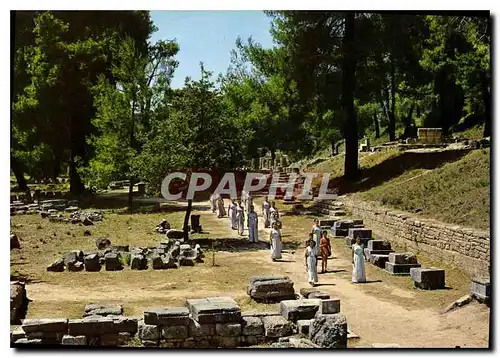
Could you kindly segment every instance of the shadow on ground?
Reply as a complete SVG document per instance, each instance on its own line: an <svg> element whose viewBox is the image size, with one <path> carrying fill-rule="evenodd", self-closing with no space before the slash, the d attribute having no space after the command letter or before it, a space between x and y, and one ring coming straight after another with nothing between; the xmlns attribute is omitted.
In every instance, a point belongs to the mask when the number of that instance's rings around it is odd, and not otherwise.
<svg viewBox="0 0 500 358"><path fill-rule="evenodd" d="M195 238L190 241L193 245L199 244L202 248L211 250L233 252L253 251L270 250L269 243L261 241L256 243L249 242L240 238L221 238L217 239L201 238ZM294 243L283 243L283 250L295 250L300 244Z"/></svg>

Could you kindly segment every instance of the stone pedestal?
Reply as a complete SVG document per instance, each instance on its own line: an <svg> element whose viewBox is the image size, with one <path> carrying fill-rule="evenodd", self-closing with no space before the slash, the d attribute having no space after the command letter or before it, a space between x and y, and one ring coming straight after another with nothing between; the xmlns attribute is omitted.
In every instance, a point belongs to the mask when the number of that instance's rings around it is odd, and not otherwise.
<svg viewBox="0 0 500 358"><path fill-rule="evenodd" d="M491 284L489 279L481 278L473 278L472 280L471 291L471 295L479 301L481 302L488 303L490 302L491 290Z"/></svg>
<svg viewBox="0 0 500 358"><path fill-rule="evenodd" d="M389 259L389 255L373 254L369 257L370 264L371 263L374 265L383 269L385 269L385 265L388 261Z"/></svg>
<svg viewBox="0 0 500 358"><path fill-rule="evenodd" d="M445 288L445 270L434 268L410 268L410 275L414 283L415 287L428 290L442 289Z"/></svg>

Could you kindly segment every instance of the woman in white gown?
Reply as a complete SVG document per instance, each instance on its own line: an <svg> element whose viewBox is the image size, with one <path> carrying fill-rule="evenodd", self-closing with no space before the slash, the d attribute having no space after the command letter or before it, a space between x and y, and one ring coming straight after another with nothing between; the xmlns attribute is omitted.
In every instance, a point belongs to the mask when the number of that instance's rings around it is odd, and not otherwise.
<svg viewBox="0 0 500 358"><path fill-rule="evenodd" d="M313 240L309 240L309 245L306 249L305 253L306 267L308 275L308 281L311 286L315 286L318 282L317 265L316 251L315 246L315 241Z"/></svg>
<svg viewBox="0 0 500 358"><path fill-rule="evenodd" d="M264 224L265 228L268 228L270 225L270 205L268 201L268 198L266 197L262 205L262 211L264 220Z"/></svg>
<svg viewBox="0 0 500 358"><path fill-rule="evenodd" d="M281 236L280 230L278 229L276 225L274 225L272 229L270 234L271 250L271 257L273 261L275 261L282 258L281 251L282 251Z"/></svg>
<svg viewBox="0 0 500 358"><path fill-rule="evenodd" d="M256 212L254 210L254 206L252 205L248 214L248 218L247 222L249 233L249 241L252 242L258 242L258 216Z"/></svg>
<svg viewBox="0 0 500 358"><path fill-rule="evenodd" d="M315 242L315 246L314 247L316 255L317 256L319 256L319 248L321 236L321 226L320 228L318 219L314 219L314 223L312 233L313 231L313 238Z"/></svg>
<svg viewBox="0 0 500 358"><path fill-rule="evenodd" d="M279 212L275 205L275 202L272 202L270 210L270 215L271 227L273 227L275 223L277 223L279 220Z"/></svg>
<svg viewBox="0 0 500 358"><path fill-rule="evenodd" d="M229 216L229 220L230 228L233 230L237 230L237 221L236 214L237 206L234 200L232 200L232 202L229 207L228 210Z"/></svg>
<svg viewBox="0 0 500 358"><path fill-rule="evenodd" d="M359 238L357 238L355 243L352 246L352 261L353 265L352 278L352 283L362 283L366 282L365 270L364 263L365 259L364 252L364 247L359 243L361 242Z"/></svg>
<svg viewBox="0 0 500 358"><path fill-rule="evenodd" d="M236 211L237 227L239 235L243 235L244 231L244 210L241 201L237 207Z"/></svg>
<svg viewBox="0 0 500 358"><path fill-rule="evenodd" d="M210 205L212 213L215 213L217 210L217 198L218 200L217 194L213 193L210 198Z"/></svg>

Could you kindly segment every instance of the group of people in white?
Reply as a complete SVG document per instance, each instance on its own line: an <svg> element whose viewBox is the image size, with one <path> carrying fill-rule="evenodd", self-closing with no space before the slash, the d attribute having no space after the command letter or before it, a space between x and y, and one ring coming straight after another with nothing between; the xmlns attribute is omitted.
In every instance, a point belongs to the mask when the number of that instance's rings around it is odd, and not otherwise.
<svg viewBox="0 0 500 358"><path fill-rule="evenodd" d="M239 235L243 235L245 224L245 209L247 213L247 221L246 219L250 242L258 242L258 215L253 204L253 199L250 194L243 191L241 197L238 201L232 199L227 211L224 205L224 200L219 193L214 193L210 199L210 203L212 212L217 214L217 218L224 218L228 212L229 225L232 230L237 230ZM326 273L328 260L332 253L330 239L328 238L327 231L320 228L318 219L315 219L309 238L306 243L305 258L306 270L308 274L308 281L310 285L315 286L318 282L318 275L317 264L320 257L322 264L321 273ZM274 201L270 203L267 196L262 204L262 216L264 220L264 228L271 228L270 234L271 258L274 262L282 258L282 251L281 232L282 224L279 211L276 206ZM361 245L359 237L352 242L352 262L353 266L352 277L352 283L361 283L366 282L364 263L364 247Z"/></svg>
<svg viewBox="0 0 500 358"><path fill-rule="evenodd" d="M245 226L245 211L247 212L246 221L250 242L258 242L258 215L253 204L253 199L249 192L242 191L240 199L237 201L231 198L231 202L226 211L223 197L218 193L214 193L210 198L210 203L212 212L217 214L217 218L222 218L228 215L230 229L238 231L238 235L243 235ZM269 202L268 197L266 197L262 205L262 216L264 220L264 228L271 228L270 236L271 252L271 259L275 261L282 258L281 230L282 226L279 210L276 206L275 202Z"/></svg>

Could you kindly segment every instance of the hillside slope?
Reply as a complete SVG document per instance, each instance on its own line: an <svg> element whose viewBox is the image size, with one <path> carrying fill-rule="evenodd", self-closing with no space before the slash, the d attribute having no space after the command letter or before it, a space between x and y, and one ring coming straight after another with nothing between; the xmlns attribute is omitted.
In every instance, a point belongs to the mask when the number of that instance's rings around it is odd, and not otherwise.
<svg viewBox="0 0 500 358"><path fill-rule="evenodd" d="M344 183L340 177L343 172L343 157L334 158L310 167L307 171L328 172L333 173L333 186L339 188L340 194L350 194L357 199L376 202L382 205L410 212L454 224L489 230L490 224L490 148L470 151L400 152L395 151L374 153L360 157L360 165L362 172L362 179L356 183Z"/></svg>

